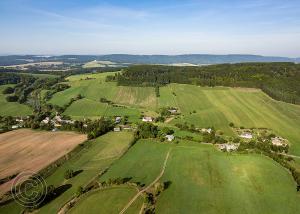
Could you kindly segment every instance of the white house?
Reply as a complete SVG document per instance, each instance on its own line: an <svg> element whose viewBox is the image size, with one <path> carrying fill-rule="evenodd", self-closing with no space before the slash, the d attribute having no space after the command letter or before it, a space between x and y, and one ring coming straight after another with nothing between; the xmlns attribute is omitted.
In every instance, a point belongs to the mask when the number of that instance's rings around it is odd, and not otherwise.
<svg viewBox="0 0 300 214"><path fill-rule="evenodd" d="M239 146L239 144L220 144L218 145L219 149L224 150L226 150L228 152L237 150Z"/></svg>
<svg viewBox="0 0 300 214"><path fill-rule="evenodd" d="M286 141L285 140L279 137L276 137L271 139L273 145L278 146L285 146L288 144L284 142Z"/></svg>
<svg viewBox="0 0 300 214"><path fill-rule="evenodd" d="M49 117L46 117L43 121L42 119L42 123L47 124L48 124L50 120Z"/></svg>
<svg viewBox="0 0 300 214"><path fill-rule="evenodd" d="M176 114L177 112L177 110L175 109L169 109L168 111L173 114Z"/></svg>
<svg viewBox="0 0 300 214"><path fill-rule="evenodd" d="M142 120L144 122L153 122L153 118L151 117L143 117Z"/></svg>
<svg viewBox="0 0 300 214"><path fill-rule="evenodd" d="M207 128L202 128L201 130L204 134L205 132L210 134L212 131L212 129L211 128L205 129Z"/></svg>
<svg viewBox="0 0 300 214"><path fill-rule="evenodd" d="M114 130L114 132L120 132L121 131L120 127L115 127Z"/></svg>
<svg viewBox="0 0 300 214"><path fill-rule="evenodd" d="M251 133L244 133L240 135L241 138L250 139L254 138L253 137Z"/></svg>
<svg viewBox="0 0 300 214"><path fill-rule="evenodd" d="M174 135L167 135L164 137L166 137L169 142L170 140L170 142L174 140L175 136L174 138Z"/></svg>
<svg viewBox="0 0 300 214"><path fill-rule="evenodd" d="M115 123L118 123L116 124L120 123L122 118L118 116L118 117L115 118Z"/></svg>

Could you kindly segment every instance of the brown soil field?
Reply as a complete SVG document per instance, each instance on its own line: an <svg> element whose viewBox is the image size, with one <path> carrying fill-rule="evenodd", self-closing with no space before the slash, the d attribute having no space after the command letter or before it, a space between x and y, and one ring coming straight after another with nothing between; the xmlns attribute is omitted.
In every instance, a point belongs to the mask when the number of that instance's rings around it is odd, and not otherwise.
<svg viewBox="0 0 300 214"><path fill-rule="evenodd" d="M23 172L27 170L35 172L38 172L66 154L76 147L79 144L86 140L86 135L73 133L74 132L57 132L35 131L28 129L19 129L21 130L11 131L6 133L0 134L0 179L1 179L14 174ZM14 180L12 180L1 185L0 186L0 195L10 190L10 186Z"/></svg>

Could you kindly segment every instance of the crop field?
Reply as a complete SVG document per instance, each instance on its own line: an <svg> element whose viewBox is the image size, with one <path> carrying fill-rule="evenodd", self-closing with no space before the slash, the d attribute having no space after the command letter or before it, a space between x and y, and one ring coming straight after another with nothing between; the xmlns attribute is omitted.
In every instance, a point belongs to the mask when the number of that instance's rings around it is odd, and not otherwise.
<svg viewBox="0 0 300 214"><path fill-rule="evenodd" d="M27 129L22 129L1 134L0 135L0 178L4 178L8 176L13 175L22 171L31 170L29 171L37 172L64 155L70 151L80 143L86 140L86 136L84 135L68 132L54 132L34 131ZM9 190L12 180L5 183L0 186L0 191L2 194Z"/></svg>
<svg viewBox="0 0 300 214"><path fill-rule="evenodd" d="M76 214L80 214L86 212L90 214L102 213L113 214L118 214L126 204L138 191L132 187L128 187L124 186L125 187L114 187L102 190L99 190L95 192L88 194L76 204L76 206L69 211L69 213ZM126 213L131 214L129 213L135 214L139 213L143 203L143 199L140 197L127 211Z"/></svg>
<svg viewBox="0 0 300 214"><path fill-rule="evenodd" d="M2 92L6 87L13 85L1 85L0 88L0 116L24 116L28 115L32 113L32 111L30 107L16 102L7 102L5 98L5 94L4 96Z"/></svg>
<svg viewBox="0 0 300 214"><path fill-rule="evenodd" d="M69 160L59 167L56 170L53 174L46 178L47 185L53 185L56 187L66 187L66 191L52 201L41 208L37 213L56 213L59 209L65 203L74 195L75 195L79 186L83 187L120 157L128 148L133 138L132 133L128 132L113 133L111 132L86 143L87 146ZM17 203L10 203L0 208L0 213L20 213L22 209ZM74 177L67 180L64 177L65 171L69 169L80 172Z"/></svg>
<svg viewBox="0 0 300 214"><path fill-rule="evenodd" d="M171 185L159 196L156 207L156 213L241 213L241 210L246 213L297 213L300 211L299 198L295 188L295 183L291 175L277 163L263 156L257 155L227 154L216 150L213 146L194 143L189 142L176 144L162 144L148 140L144 140L137 143L127 152L125 156L118 160L100 180L105 180L109 178L122 177L132 177L132 180L146 184L151 183L160 172L165 157L169 149L171 148L170 156L164 173L161 182L170 181Z"/></svg>

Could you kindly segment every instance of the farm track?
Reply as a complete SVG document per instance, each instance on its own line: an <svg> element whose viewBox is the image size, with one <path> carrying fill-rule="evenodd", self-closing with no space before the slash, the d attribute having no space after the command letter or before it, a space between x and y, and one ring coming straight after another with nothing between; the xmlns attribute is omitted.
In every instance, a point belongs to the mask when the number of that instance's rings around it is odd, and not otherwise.
<svg viewBox="0 0 300 214"><path fill-rule="evenodd" d="M146 191L156 183L158 182L163 175L165 170L170 153L172 149L173 148L170 148L165 158L162 169L160 173L153 182L152 182L146 187L137 193L129 202L120 212L119 214L121 214L125 213L125 212L133 203L140 195Z"/></svg>

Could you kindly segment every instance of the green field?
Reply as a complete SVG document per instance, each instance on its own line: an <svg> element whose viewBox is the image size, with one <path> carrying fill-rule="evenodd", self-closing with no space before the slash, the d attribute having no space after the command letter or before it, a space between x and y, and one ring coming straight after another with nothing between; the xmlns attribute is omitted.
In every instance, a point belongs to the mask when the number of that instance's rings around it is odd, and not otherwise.
<svg viewBox="0 0 300 214"><path fill-rule="evenodd" d="M56 93L50 102L54 104L61 105L65 104L73 97L80 93L85 96L85 99L74 102L64 113L78 119L85 117L95 118L101 116L114 116L118 115L122 116L129 115L131 121L136 122L141 113L152 116L156 115L155 111L164 106L174 107L178 107L181 113L180 117L172 121L170 124L182 123L186 122L195 125L200 128L213 126L217 129L222 130L225 134L233 136L235 134L228 125L231 121L237 126L243 126L249 128L270 128L277 134L288 139L291 143L291 153L300 155L300 137L299 133L300 127L300 106L277 101L273 100L260 90L250 89L218 87L212 88L181 84L171 84L164 87L160 87L160 98L155 97L154 88L146 87L132 87L118 86L112 82L105 82L105 78L109 73L104 73L100 74L89 74L72 76L68 78L69 83L72 87L62 92ZM100 97L104 97L118 104L124 105L128 108L116 108L99 102ZM87 77L96 79L85 80Z"/></svg>
<svg viewBox="0 0 300 214"><path fill-rule="evenodd" d="M193 143L181 143L177 145L164 144L143 140L134 145L126 155L117 161L110 169L100 180L105 180L109 178L122 177L132 177L134 181L149 184L156 178L160 171L168 150L172 148L165 172L162 177L161 181L171 181L169 188L162 193L157 202L156 213L162 213L260 213L296 213L300 212L300 206L298 202L300 196L296 193L295 183L291 175L277 163L263 156L257 155L253 155L229 154L217 151L213 146Z"/></svg>
<svg viewBox="0 0 300 214"><path fill-rule="evenodd" d="M272 129L279 135L286 138L292 143L291 152L295 154L300 154L300 137L299 133L300 127L300 106L285 103L273 100L265 94L259 90L251 89L230 88L220 87L212 88L189 85L171 84L171 85L160 89L161 96L159 100L161 106L174 106L179 108L182 113L182 118L176 119L170 123L188 122L189 124L193 124L199 127L207 127L212 126L223 131L230 136L234 134L228 125L231 121L237 126L261 128L268 128ZM192 113L195 109L196 113Z"/></svg>
<svg viewBox="0 0 300 214"><path fill-rule="evenodd" d="M138 191L132 187L127 187L114 187L102 190L98 190L89 194L89 193L85 196L77 203L75 207L70 210L70 213L77 214L85 213L94 214L98 213L109 214L118 214L126 204ZM138 214L142 206L143 200L141 197L125 212L128 214Z"/></svg>
<svg viewBox="0 0 300 214"><path fill-rule="evenodd" d="M24 116L32 114L32 111L30 107L26 105L17 103L18 102L7 102L5 98L6 95L3 95L2 91L7 87L10 86L14 86L12 85L1 85L0 88L0 116Z"/></svg>

